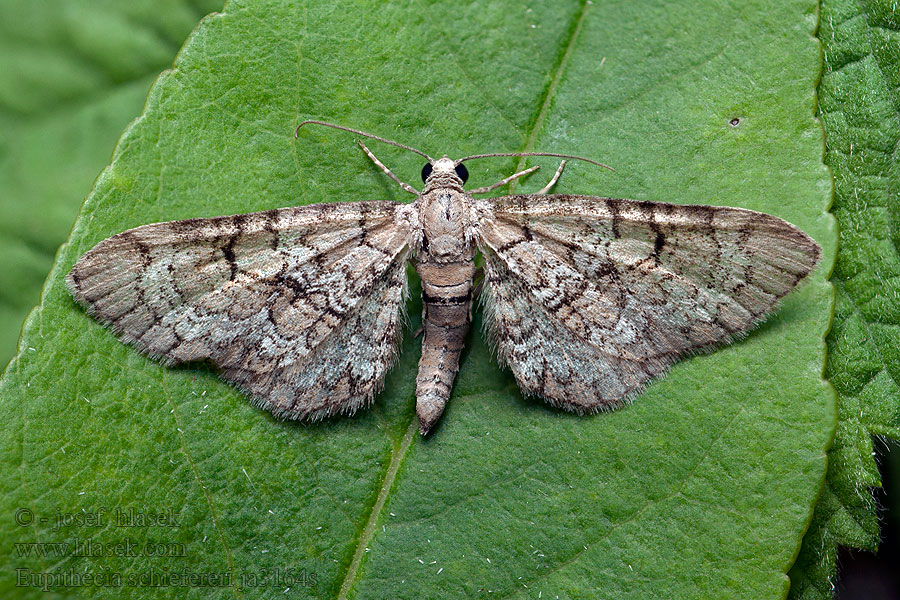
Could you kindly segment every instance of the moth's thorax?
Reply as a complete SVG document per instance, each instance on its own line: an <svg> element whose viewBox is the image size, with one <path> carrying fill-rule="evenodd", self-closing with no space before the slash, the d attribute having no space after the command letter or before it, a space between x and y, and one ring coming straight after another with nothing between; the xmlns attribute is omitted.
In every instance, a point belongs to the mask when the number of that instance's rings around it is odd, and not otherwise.
<svg viewBox="0 0 900 600"><path fill-rule="evenodd" d="M466 258L471 252L471 245L467 240L466 232L471 222L471 198L459 188L443 187L428 190L420 197L420 220L423 230L422 251L436 262L450 262Z"/></svg>

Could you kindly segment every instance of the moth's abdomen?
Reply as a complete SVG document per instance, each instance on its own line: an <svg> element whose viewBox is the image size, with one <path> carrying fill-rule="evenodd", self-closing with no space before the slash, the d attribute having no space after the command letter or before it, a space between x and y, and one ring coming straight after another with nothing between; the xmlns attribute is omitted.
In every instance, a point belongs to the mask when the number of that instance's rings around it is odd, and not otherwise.
<svg viewBox="0 0 900 600"><path fill-rule="evenodd" d="M473 259L469 256L458 262L446 263L428 262L431 257L426 252L416 266L422 280L423 314L423 342L417 377L416 396L416 408L422 433L426 434L438 420L447 402L459 364L459 358L469 326L472 300L472 281L475 269Z"/></svg>

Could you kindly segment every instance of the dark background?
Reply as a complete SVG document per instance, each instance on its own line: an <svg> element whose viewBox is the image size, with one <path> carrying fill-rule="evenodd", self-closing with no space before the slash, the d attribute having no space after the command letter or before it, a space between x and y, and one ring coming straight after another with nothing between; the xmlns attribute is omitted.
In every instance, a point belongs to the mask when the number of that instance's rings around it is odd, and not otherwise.
<svg viewBox="0 0 900 600"><path fill-rule="evenodd" d="M882 540L877 553L840 548L838 556L836 600L900 600L900 499L900 442L876 438L875 443L878 461L884 487L874 492L879 508Z"/></svg>

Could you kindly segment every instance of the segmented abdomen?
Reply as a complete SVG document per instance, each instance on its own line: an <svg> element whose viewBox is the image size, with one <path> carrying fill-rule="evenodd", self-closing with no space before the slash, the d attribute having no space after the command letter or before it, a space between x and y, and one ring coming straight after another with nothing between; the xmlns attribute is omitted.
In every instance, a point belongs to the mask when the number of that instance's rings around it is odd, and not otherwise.
<svg viewBox="0 0 900 600"><path fill-rule="evenodd" d="M475 269L474 262L471 258L451 263L428 262L429 257L426 253L420 259L416 266L422 280L423 314L423 326L424 334L416 388L416 407L422 434L427 433L439 418L447 402L459 364L459 358L469 326L472 301L472 281Z"/></svg>

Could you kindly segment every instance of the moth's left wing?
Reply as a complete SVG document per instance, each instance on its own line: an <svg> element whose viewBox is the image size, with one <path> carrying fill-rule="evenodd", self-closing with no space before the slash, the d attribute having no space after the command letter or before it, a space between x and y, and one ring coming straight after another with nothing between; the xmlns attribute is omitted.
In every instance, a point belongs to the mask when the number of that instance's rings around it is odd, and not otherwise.
<svg viewBox="0 0 900 600"><path fill-rule="evenodd" d="M819 262L820 248L808 235L777 217L744 209L634 201L571 195L517 195L476 202L475 238L485 258L485 325L500 360L511 368L522 391L542 397L553 405L582 414L617 406L683 356L727 343L760 322L776 305Z"/></svg>
<svg viewBox="0 0 900 600"><path fill-rule="evenodd" d="M108 238L81 257L66 279L74 298L127 343L170 364L206 360L220 368L223 377L250 393L257 404L279 417L314 420L337 413L352 413L373 399L395 357L401 334L406 287L406 264L418 234L415 206L388 202L355 202L302 206L257 213L145 225Z"/></svg>

